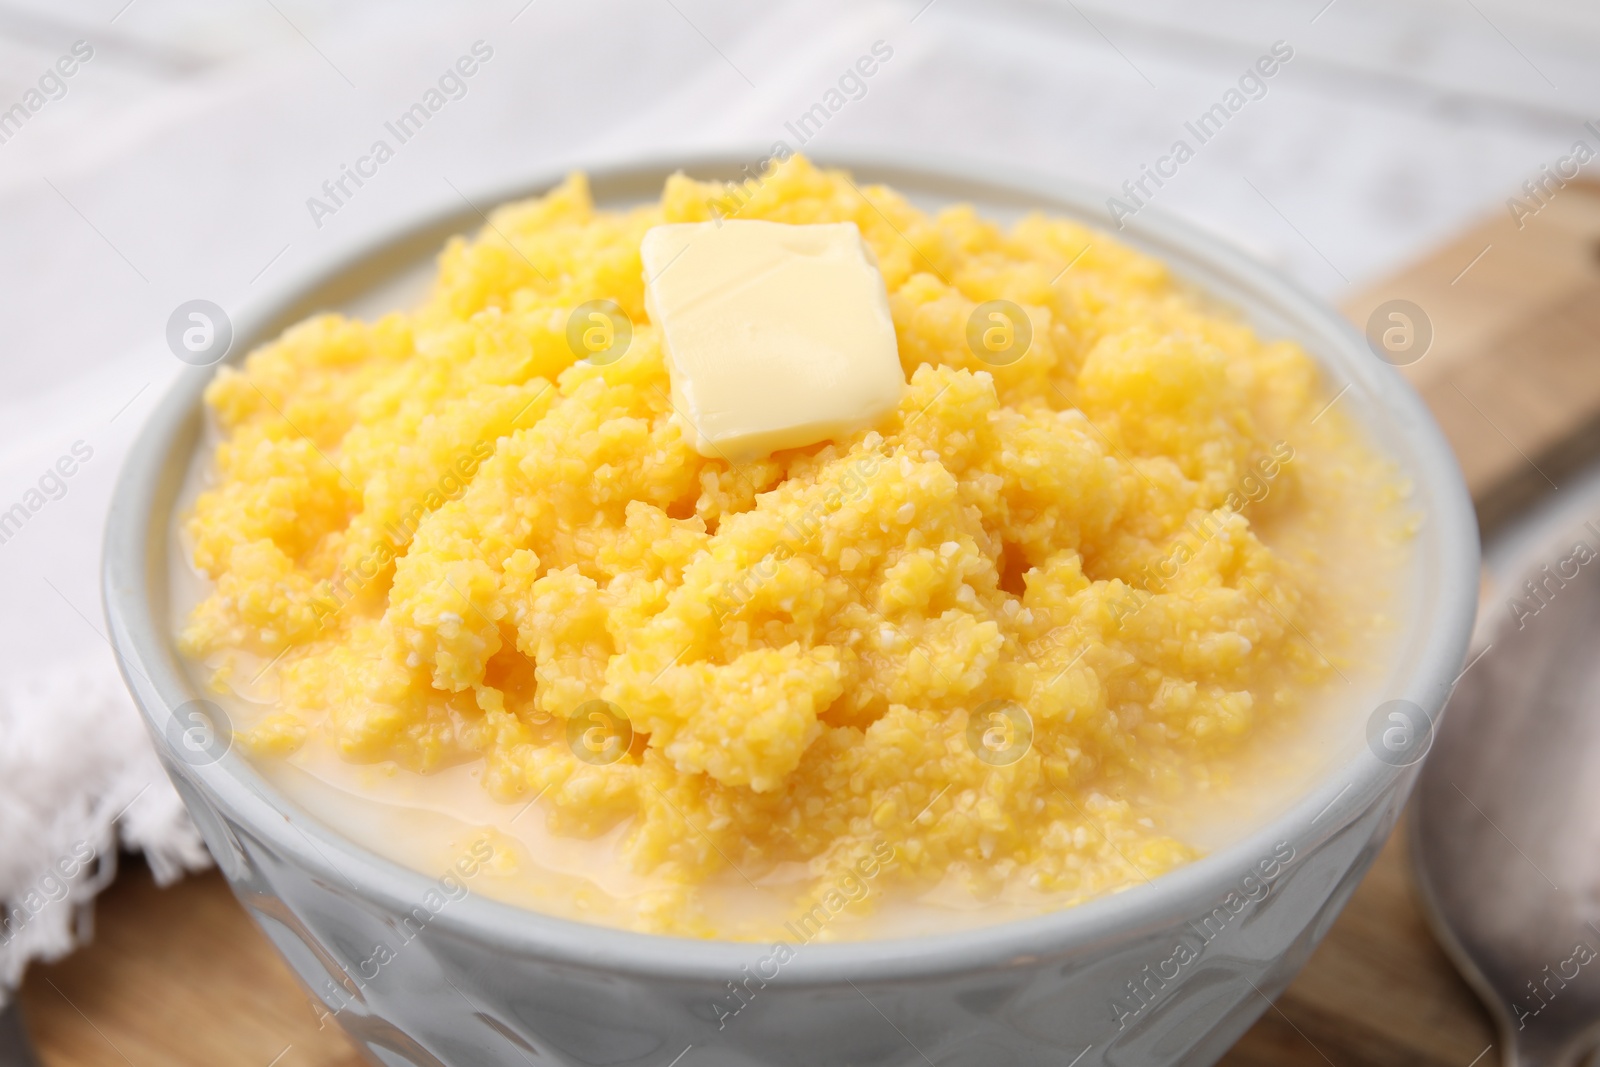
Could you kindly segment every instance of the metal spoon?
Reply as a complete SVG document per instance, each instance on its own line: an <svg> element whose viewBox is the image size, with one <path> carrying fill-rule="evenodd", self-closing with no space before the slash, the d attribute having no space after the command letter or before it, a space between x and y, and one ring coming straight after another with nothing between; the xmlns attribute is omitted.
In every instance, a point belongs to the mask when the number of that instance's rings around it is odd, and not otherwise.
<svg viewBox="0 0 1600 1067"><path fill-rule="evenodd" d="M37 1062L23 1025L17 1002L13 1000L0 1007L0 1067L37 1067Z"/></svg>
<svg viewBox="0 0 1600 1067"><path fill-rule="evenodd" d="M1562 495L1562 505L1528 521L1506 550L1490 558L1491 591L1483 607L1476 653L1452 698L1419 782L1412 812L1412 850L1425 907L1442 944L1497 1021L1506 1067L1568 1067L1600 1038L1600 478Z"/></svg>

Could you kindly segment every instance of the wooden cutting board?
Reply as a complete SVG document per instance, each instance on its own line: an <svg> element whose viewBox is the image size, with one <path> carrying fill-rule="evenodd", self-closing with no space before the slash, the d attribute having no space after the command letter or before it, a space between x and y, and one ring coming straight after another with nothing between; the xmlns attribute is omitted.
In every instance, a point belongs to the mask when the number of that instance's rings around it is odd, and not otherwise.
<svg viewBox="0 0 1600 1067"><path fill-rule="evenodd" d="M1571 183L1520 226L1504 211L1400 274L1351 297L1345 311L1363 328L1377 308L1399 362L1417 355L1422 326L1432 334L1424 354L1403 369L1429 403L1456 449L1488 532L1556 486L1600 451L1600 185ZM164 1065L275 1067L352 1067L365 1062L299 986L214 872L157 890L143 866L134 863L99 901L94 943L58 964L31 969L22 992L23 1013L46 1067L140 1067ZM1228 1067L1489 1066L1499 1057L1489 1020L1432 939L1415 902L1401 827L1305 969L1222 1062Z"/></svg>

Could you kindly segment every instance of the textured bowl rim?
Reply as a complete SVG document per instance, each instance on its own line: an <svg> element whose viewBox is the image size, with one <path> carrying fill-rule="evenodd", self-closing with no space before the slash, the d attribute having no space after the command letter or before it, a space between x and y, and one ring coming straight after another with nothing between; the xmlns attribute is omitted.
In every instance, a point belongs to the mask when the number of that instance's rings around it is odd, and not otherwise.
<svg viewBox="0 0 1600 1067"><path fill-rule="evenodd" d="M312 876L397 914L409 911L436 881L359 846L276 792L236 750L203 767L183 763L171 741L174 709L200 695L181 667L151 579L164 574L169 513L155 510L174 496L198 434L200 395L216 367L186 368L139 433L120 473L108 516L103 563L104 605L119 666L169 771L190 780L233 819ZM1479 550L1475 515L1454 456L1420 398L1394 370L1374 357L1360 333L1332 308L1275 270L1213 235L1151 207L1126 220L1116 239L1204 269L1203 289L1235 288L1254 296L1237 304L1290 318L1304 331L1294 335L1329 375L1345 379L1370 408L1364 418L1389 430L1386 450L1415 484L1423 514L1415 550L1427 595L1411 625L1412 653L1399 668L1391 695L1415 701L1436 721L1465 656L1476 612ZM1281 840L1302 840L1314 825L1324 839L1359 816L1409 773L1363 751L1329 773L1298 802L1240 840L1141 885L1047 914L942 934L802 945L782 970L785 986L917 978L1021 963L1110 944L1208 909ZM711 941L637 932L564 919L471 894L439 912L429 927L519 956L619 974L721 983L770 948L770 943ZM438 200L396 222L333 243L309 268L276 284L237 311L231 363L305 313L304 301L388 253L479 225L476 204L497 204L550 189L571 169L551 167L525 178ZM1077 218L1105 230L1104 189L1007 165L975 165L942 157L824 152L813 158L820 166L843 167L873 183L949 189L949 200L1007 201ZM598 202L651 193L674 171L729 178L769 153L747 149L585 163Z"/></svg>

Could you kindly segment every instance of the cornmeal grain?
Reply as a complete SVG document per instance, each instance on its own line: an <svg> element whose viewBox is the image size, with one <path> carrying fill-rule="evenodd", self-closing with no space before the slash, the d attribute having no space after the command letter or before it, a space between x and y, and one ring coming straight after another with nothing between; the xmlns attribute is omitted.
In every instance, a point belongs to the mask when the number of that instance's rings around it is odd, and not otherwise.
<svg viewBox="0 0 1600 1067"><path fill-rule="evenodd" d="M657 331L645 318L638 243L650 225L707 219L721 189L675 175L657 205L598 212L580 174L544 197L500 208L483 234L449 242L423 304L369 323L323 314L294 327L216 378L205 396L221 433L212 480L186 523L195 565L214 583L181 635L186 652L216 665L223 686L249 656L280 660L280 709L246 737L260 758L278 758L321 731L349 761L393 761L414 772L482 760L485 786L506 803L534 796L557 833L594 836L628 819L627 860L667 885L632 922L644 929L715 936L724 930L696 890L730 874L757 881L783 863L807 865L806 909L866 857L893 849L879 883L911 889L953 877L979 896L1019 884L1069 902L1138 882L1194 856L1119 795L1118 782L1181 783L1185 770L1225 756L1268 720L1292 715L1326 682L1342 648L1338 592L1310 554L1274 551L1265 531L1321 521L1321 509L1380 499L1373 456L1338 410L1311 421L1328 400L1313 362L1293 343L1268 342L1175 283L1163 265L1077 223L1032 215L1006 231L959 206L928 216L885 187L863 187L795 156L753 184L739 217L798 223L854 221L875 253L888 287L908 389L899 410L867 432L738 467L697 455L674 420ZM628 354L606 367L576 359L565 338L570 309L601 297L616 301L635 323ZM967 349L967 321L976 304L1003 297L1024 307L1034 330L1025 358L991 367ZM632 721L632 749L609 766L584 761L569 743L568 717L594 699L609 701ZM1015 705L1028 719L1021 732L993 711Z"/></svg>

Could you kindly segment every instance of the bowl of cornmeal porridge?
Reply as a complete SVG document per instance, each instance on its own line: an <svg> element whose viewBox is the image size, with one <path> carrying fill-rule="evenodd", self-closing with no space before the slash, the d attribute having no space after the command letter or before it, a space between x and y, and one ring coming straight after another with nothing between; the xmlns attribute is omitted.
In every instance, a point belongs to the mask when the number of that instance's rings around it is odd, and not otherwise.
<svg viewBox="0 0 1600 1067"><path fill-rule="evenodd" d="M1476 593L1476 526L1455 463L1420 401L1347 324L1268 267L1153 211L1107 231L1103 195L1062 182L866 160L817 162L782 153L593 169L476 195L360 243L236 316L227 359L188 371L136 443L115 499L105 555L106 606L126 676L179 790L231 885L325 1010L380 1062L398 1064L1211 1063L1267 1005L1323 935L1393 824L1465 651Z"/></svg>

